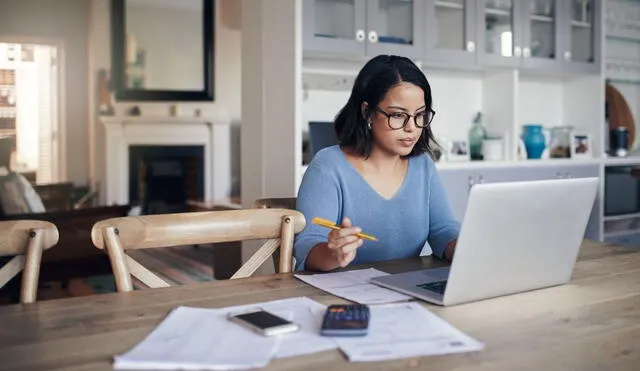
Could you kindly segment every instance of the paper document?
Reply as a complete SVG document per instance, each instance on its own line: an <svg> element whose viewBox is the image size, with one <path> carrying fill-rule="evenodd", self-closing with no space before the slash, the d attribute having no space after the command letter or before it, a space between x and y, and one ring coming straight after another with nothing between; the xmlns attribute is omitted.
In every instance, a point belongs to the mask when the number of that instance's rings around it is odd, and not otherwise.
<svg viewBox="0 0 640 371"><path fill-rule="evenodd" d="M484 345L461 332L416 302L389 304L371 307L369 333L366 337L358 338L335 338L340 348L351 361L376 361L433 355L483 350Z"/></svg>
<svg viewBox="0 0 640 371"><path fill-rule="evenodd" d="M433 251L427 239L424 244L419 255L419 256L423 257L424 256L429 256L433 254Z"/></svg>
<svg viewBox="0 0 640 371"><path fill-rule="evenodd" d="M331 273L325 273L309 275L295 275L295 277L313 286L337 296L362 304L377 304L411 300L409 296L369 283L370 278L387 275L387 273L371 268L368 269L352 270L348 271Z"/></svg>
<svg viewBox="0 0 640 371"><path fill-rule="evenodd" d="M286 357L323 351L338 348L334 339L319 336L319 328L325 306L305 297L300 297L261 303L216 309L180 307L171 312L167 317L151 334L128 353L115 357L114 369L201 370L238 370L265 367L273 357ZM227 314L253 309L261 308L298 323L302 327L298 332L272 337L265 337L227 320Z"/></svg>

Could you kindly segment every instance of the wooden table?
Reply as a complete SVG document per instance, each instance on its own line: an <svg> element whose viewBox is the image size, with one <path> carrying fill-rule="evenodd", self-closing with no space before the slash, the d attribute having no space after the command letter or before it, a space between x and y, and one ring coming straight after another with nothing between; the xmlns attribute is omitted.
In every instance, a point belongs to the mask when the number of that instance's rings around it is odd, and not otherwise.
<svg viewBox="0 0 640 371"><path fill-rule="evenodd" d="M273 361L268 370L403 370L407 369L458 370L640 370L640 252L621 247L585 242L571 282L566 285L445 308L424 304L428 308L464 332L486 344L486 349L482 352L408 359L376 363L349 363L338 350ZM180 305L207 307L221 307L300 296L307 296L325 304L343 301L307 285L289 275L269 275L239 280L215 282L188 286L40 302L28 305L13 305L0 308L0 370L112 370L112 356L127 351L146 336L163 319L170 309ZM428 258L417 258L376 265L381 270L397 272L442 264Z"/></svg>

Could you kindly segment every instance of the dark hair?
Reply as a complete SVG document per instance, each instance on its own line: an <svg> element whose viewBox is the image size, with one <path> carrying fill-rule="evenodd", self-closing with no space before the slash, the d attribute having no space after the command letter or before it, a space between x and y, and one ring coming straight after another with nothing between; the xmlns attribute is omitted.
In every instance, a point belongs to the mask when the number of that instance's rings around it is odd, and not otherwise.
<svg viewBox="0 0 640 371"><path fill-rule="evenodd" d="M372 109L380 103L391 88L401 82L407 82L415 85L423 89L427 111L432 109L432 97L430 85L421 70L409 59L405 57L388 55L380 55L369 60L361 70L356 78L349 100L336 116L334 126L338 142L342 147L353 147L360 156L369 157L372 147L372 136L370 131L367 127L367 121L376 112ZM421 135L408 157L420 155L424 153L433 154L430 144L435 141L430 125L424 129ZM367 102L369 109L363 114L361 106L363 102Z"/></svg>

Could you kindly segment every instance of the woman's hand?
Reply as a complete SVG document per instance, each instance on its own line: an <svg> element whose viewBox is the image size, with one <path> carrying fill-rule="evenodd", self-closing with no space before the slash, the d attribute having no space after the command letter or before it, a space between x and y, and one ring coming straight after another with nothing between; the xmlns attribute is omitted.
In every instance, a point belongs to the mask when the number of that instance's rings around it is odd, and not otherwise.
<svg viewBox="0 0 640 371"><path fill-rule="evenodd" d="M340 267L345 267L355 259L356 251L363 244L363 240L355 234L361 233L361 228L352 226L350 219L345 217L342 222L342 229L329 231L327 246L332 255L336 260Z"/></svg>

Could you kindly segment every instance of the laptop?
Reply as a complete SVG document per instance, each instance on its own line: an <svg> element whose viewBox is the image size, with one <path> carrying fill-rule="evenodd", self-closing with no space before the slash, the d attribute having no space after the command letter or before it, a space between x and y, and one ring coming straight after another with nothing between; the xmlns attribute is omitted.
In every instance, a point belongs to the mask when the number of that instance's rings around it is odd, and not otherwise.
<svg viewBox="0 0 640 371"><path fill-rule="evenodd" d="M310 121L309 124L310 153L312 159L316 153L323 149L334 145L338 143L332 122Z"/></svg>
<svg viewBox="0 0 640 371"><path fill-rule="evenodd" d="M581 178L577 179L566 179L477 184L472 187L452 264L448 267L420 270L372 278L370 282L439 305L447 306L564 284L570 280L599 186L599 178Z"/></svg>

